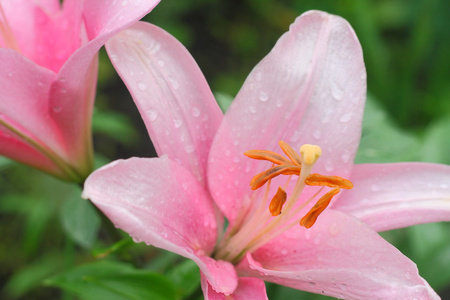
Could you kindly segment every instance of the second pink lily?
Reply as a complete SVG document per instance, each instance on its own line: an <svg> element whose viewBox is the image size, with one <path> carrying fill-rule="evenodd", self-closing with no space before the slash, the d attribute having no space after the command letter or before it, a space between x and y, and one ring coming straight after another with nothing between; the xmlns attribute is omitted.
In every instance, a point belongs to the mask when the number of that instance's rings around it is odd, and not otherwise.
<svg viewBox="0 0 450 300"><path fill-rule="evenodd" d="M0 0L0 154L29 165L68 181L82 182L93 169L93 156L91 130L91 121L97 78L98 59L97 52L107 40L122 29L136 22L156 6L159 0L145 1L129 1L81 0L65 0L61 6L60 0Z"/></svg>
<svg viewBox="0 0 450 300"><path fill-rule="evenodd" d="M166 32L149 24L139 23L107 42L107 50L116 68L132 94L160 158L134 158L114 162L94 172L86 181L84 194L118 226L140 241L177 253L195 261L200 268L205 299L225 299L225 295L233 295L233 299L267 299L263 280L311 292L349 299L435 299L440 298L419 275L416 265L377 234L376 230L386 230L426 222L450 220L450 166L414 163L373 165L352 165L358 147L366 92L366 74L360 45L350 25L341 18L321 12L311 11L302 15L278 41L274 48L252 71L224 117L221 112L198 66L183 46ZM350 179L355 187L337 194L327 208L329 185L325 188L306 182L312 172L327 176L334 175ZM271 177L262 188L253 190L249 187L252 177L278 163L294 165L286 176ZM286 199L280 214L271 212L270 202ZM289 143L299 154L281 142L288 158L280 157L279 140ZM249 158L242 154L249 151L253 158L271 157L269 161ZM223 233L223 215L230 221L227 230ZM280 185L287 195L277 192ZM319 206L310 210L317 201Z"/></svg>

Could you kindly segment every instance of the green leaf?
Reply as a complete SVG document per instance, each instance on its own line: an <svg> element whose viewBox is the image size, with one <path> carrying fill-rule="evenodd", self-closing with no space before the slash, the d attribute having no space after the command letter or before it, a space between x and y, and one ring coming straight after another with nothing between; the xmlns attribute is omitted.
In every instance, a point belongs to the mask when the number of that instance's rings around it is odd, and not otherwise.
<svg viewBox="0 0 450 300"><path fill-rule="evenodd" d="M9 298L17 298L22 296L28 292L32 289L36 287L46 278L60 268L61 264L61 259L58 255L60 253L48 253L47 255L40 257L14 273L8 280L3 288L3 290L8 297Z"/></svg>
<svg viewBox="0 0 450 300"><path fill-rule="evenodd" d="M93 121L93 131L96 133L102 133L124 144L129 145L136 143L138 139L138 135L131 121L127 116L122 114L109 111L96 109L94 112Z"/></svg>
<svg viewBox="0 0 450 300"><path fill-rule="evenodd" d="M175 285L179 288L182 298L185 298L193 293L199 287L200 283L200 278L199 269L195 262L191 260L185 260L185 261L177 265L171 269L167 275Z"/></svg>
<svg viewBox="0 0 450 300"><path fill-rule="evenodd" d="M74 268L45 281L47 285L60 288L66 291L74 293L83 300L96 300L100 299L117 300L140 300L144 299L163 300L177 299L176 287L166 278L159 274L142 270L135 269L130 265L118 262L108 261L99 261L92 263Z"/></svg>
<svg viewBox="0 0 450 300"><path fill-rule="evenodd" d="M427 162L440 163L450 164L450 133L449 135L450 127L450 115L438 120L432 123L427 129L421 153L421 157L423 161Z"/></svg>
<svg viewBox="0 0 450 300"><path fill-rule="evenodd" d="M402 130L396 126L394 124L376 102L370 97L368 97L366 104L363 122L363 127L361 141L359 149L355 159L355 163L377 163L390 162L413 161L418 159L420 148L420 143L417 137L406 131Z"/></svg>
<svg viewBox="0 0 450 300"><path fill-rule="evenodd" d="M225 93L216 92L214 96L215 96L217 102L224 113L226 112L233 100L233 97Z"/></svg>
<svg viewBox="0 0 450 300"><path fill-rule="evenodd" d="M100 227L101 220L93 206L88 200L81 199L80 196L81 192L74 194L63 201L61 212L61 222L66 233L77 243L84 248L89 249L92 247L97 238L98 231Z"/></svg>

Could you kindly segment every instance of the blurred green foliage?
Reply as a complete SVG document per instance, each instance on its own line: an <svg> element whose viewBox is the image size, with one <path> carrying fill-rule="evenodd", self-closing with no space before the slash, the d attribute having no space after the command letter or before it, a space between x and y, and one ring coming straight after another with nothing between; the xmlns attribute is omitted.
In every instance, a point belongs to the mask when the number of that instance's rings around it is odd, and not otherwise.
<svg viewBox="0 0 450 300"><path fill-rule="evenodd" d="M157 24L177 37L190 51L203 71L224 111L254 65L268 53L276 41L299 14L311 9L319 9L342 16L352 24L363 46L368 76L369 97L365 113L361 145L356 162L388 162L416 160L450 164L450 55L450 17L450 2L443 0L302 0L246 0L240 1L208 0L175 1L163 0L145 20ZM86 201L80 199L80 188L63 183L29 168L0 157L0 173L2 190L0 196L0 299L182 299L200 299L202 295L199 286L200 279L196 265L176 255L141 244L135 244L125 234L119 233ZM93 125L97 167L117 158L155 155L141 119L127 91L102 50L100 58L99 83ZM444 298L450 294L450 244L448 223L437 223L388 232L381 234L418 264L421 274ZM267 283L268 294L271 299L323 299L327 298Z"/></svg>

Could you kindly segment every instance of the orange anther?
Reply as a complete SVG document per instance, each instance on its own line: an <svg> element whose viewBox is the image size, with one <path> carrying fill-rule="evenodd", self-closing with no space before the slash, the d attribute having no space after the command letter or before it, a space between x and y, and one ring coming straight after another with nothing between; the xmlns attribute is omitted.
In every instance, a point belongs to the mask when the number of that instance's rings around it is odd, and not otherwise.
<svg viewBox="0 0 450 300"><path fill-rule="evenodd" d="M273 217L274 216L278 216L280 213L281 215L281 210L285 202L286 202L287 196L286 192L280 187L279 187L276 194L275 195L271 201L269 205L269 210Z"/></svg>
<svg viewBox="0 0 450 300"><path fill-rule="evenodd" d="M250 158L260 160L267 160L275 164L279 165L287 163L290 163L287 159L276 153L271 151L263 150L249 150L244 153L244 155L248 156Z"/></svg>
<svg viewBox="0 0 450 300"><path fill-rule="evenodd" d="M316 221L318 217L326 208L329 204L332 199L340 190L340 188L336 188L323 195L317 202L310 210L300 221L300 225L306 228L309 228L313 226Z"/></svg>
<svg viewBox="0 0 450 300"><path fill-rule="evenodd" d="M283 141L279 140L279 145L282 150L289 158L295 165L301 166L301 164L302 164L300 155L289 145Z"/></svg>
<svg viewBox="0 0 450 300"><path fill-rule="evenodd" d="M261 187L269 180L279 175L299 175L301 170L301 167L290 164L291 165L285 165L275 166L254 176L251 181L250 184L252 190L255 190Z"/></svg>
<svg viewBox="0 0 450 300"><path fill-rule="evenodd" d="M353 188L353 186L352 182L348 180L338 176L326 176L315 173L310 175L306 178L305 182L307 185L314 186L325 186L333 188L340 188L349 189Z"/></svg>

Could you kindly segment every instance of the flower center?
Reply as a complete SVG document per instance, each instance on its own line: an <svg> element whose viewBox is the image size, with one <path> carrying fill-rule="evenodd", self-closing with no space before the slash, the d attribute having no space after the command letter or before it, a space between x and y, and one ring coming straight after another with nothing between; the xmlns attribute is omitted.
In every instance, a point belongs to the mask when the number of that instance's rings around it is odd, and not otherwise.
<svg viewBox="0 0 450 300"><path fill-rule="evenodd" d="M0 47L3 47L12 49L20 53L20 49L12 31L12 30L8 22L1 3L0 4Z"/></svg>
<svg viewBox="0 0 450 300"><path fill-rule="evenodd" d="M259 160L267 160L273 164L270 168L254 176L250 183L251 189L255 191L266 185L262 198L258 207L242 221L237 223L227 234L218 246L215 258L238 263L246 253L255 250L294 226L299 225L308 228L313 226L322 212L326 209L333 197L339 193L340 189L350 189L354 186L349 180L336 176L328 176L312 173L312 169L322 152L320 146L304 144L298 153L286 143L280 140L279 145L287 158L272 151L260 150L251 150L244 153L248 157ZM279 186L274 196L270 196L272 179L280 175L289 175L283 187ZM313 186L320 187L315 194L307 199L300 199L305 186ZM305 214L302 210L321 194L325 187L331 189L319 198L314 206ZM288 196L286 191L294 175L298 176L294 187Z"/></svg>

